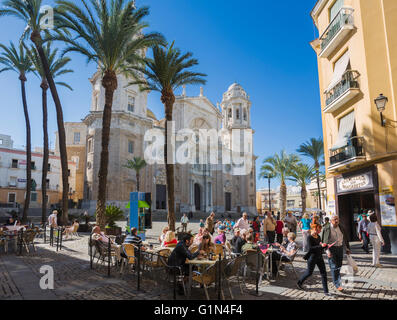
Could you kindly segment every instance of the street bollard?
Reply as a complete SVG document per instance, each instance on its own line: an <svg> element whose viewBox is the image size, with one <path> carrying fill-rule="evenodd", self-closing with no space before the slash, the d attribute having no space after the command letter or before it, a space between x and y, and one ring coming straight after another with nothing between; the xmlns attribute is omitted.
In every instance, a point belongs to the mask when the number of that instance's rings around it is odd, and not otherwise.
<svg viewBox="0 0 397 320"><path fill-rule="evenodd" d="M23 241L23 229L22 227L19 235L19 255L22 255Z"/></svg>
<svg viewBox="0 0 397 320"><path fill-rule="evenodd" d="M141 245L138 245L138 255L137 264L138 262L137 271L138 276L137 281L137 289L139 292L140 288L140 272L141 256Z"/></svg>
<svg viewBox="0 0 397 320"><path fill-rule="evenodd" d="M219 254L218 267L218 300L221 300L221 267L222 259L221 254Z"/></svg>
<svg viewBox="0 0 397 320"><path fill-rule="evenodd" d="M172 272L173 272L174 281L173 296L174 300L176 300L176 284L177 286L176 281L176 277L177 279L176 274L176 268L174 267Z"/></svg>
<svg viewBox="0 0 397 320"><path fill-rule="evenodd" d="M54 243L53 242L54 239L53 238L54 229L52 225L50 228L50 246L53 246Z"/></svg>
<svg viewBox="0 0 397 320"><path fill-rule="evenodd" d="M92 250L92 232L90 235L89 242L89 246L90 262L90 269L93 269L93 265Z"/></svg>
<svg viewBox="0 0 397 320"><path fill-rule="evenodd" d="M60 238L59 233L59 227L55 230L57 230L56 233L57 231L56 236L56 250L58 253L59 247L59 242Z"/></svg>
<svg viewBox="0 0 397 320"><path fill-rule="evenodd" d="M44 224L44 244L46 244L46 224Z"/></svg>
<svg viewBox="0 0 397 320"><path fill-rule="evenodd" d="M258 246L257 248L257 260L256 277L256 292L257 296L259 292L259 275L260 259L260 251Z"/></svg>
<svg viewBox="0 0 397 320"><path fill-rule="evenodd" d="M110 271L111 255L111 241L109 237L108 240L108 277L110 277Z"/></svg>
<svg viewBox="0 0 397 320"><path fill-rule="evenodd" d="M60 233L61 232L59 236L60 236L60 250L62 250L63 235L63 233L64 227L59 228L61 229Z"/></svg>

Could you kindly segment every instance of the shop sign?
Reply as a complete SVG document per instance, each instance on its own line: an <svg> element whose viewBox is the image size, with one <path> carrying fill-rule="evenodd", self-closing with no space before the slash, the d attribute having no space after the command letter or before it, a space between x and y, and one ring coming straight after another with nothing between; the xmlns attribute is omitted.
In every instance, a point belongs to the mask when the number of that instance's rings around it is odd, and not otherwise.
<svg viewBox="0 0 397 320"><path fill-rule="evenodd" d="M18 182L22 183L26 183L27 180L25 179L18 179Z"/></svg>
<svg viewBox="0 0 397 320"><path fill-rule="evenodd" d="M355 191L363 189L368 189L373 188L373 185L372 172L368 172L366 173L365 173L354 176L343 178L341 178L337 179L337 192L340 193L352 191Z"/></svg>
<svg viewBox="0 0 397 320"><path fill-rule="evenodd" d="M393 187L389 186L391 187L385 187L380 189L379 197L380 205L381 216L382 226L390 226L397 227L397 219L395 207L395 199L393 191Z"/></svg>

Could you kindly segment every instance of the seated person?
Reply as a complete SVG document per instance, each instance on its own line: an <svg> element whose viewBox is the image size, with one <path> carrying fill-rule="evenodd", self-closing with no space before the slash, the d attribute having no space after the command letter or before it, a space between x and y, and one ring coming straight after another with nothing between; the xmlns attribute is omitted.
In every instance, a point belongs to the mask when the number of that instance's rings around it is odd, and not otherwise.
<svg viewBox="0 0 397 320"><path fill-rule="evenodd" d="M164 243L163 242L163 247L168 247L178 243L176 237L175 238L175 233L172 231L168 231L165 236Z"/></svg>
<svg viewBox="0 0 397 320"><path fill-rule="evenodd" d="M135 246L134 250L136 256L138 254L139 246L143 252L144 251L147 249L142 244L142 239L137 234L137 227L136 229L135 227L131 229L131 233L126 237L123 244L132 244ZM122 256L126 258L126 257L123 253Z"/></svg>
<svg viewBox="0 0 397 320"><path fill-rule="evenodd" d="M106 236L104 232L102 232L99 226L95 226L92 230L92 234L91 238L94 240L104 242L102 243L108 244L110 241L111 247L111 249L114 249L116 255L119 262L121 259L121 249L120 251L121 246L115 243L110 237Z"/></svg>
<svg viewBox="0 0 397 320"><path fill-rule="evenodd" d="M223 227L219 227L218 230L218 236L214 238L214 243L217 244L225 244L226 240L226 238L225 231Z"/></svg>
<svg viewBox="0 0 397 320"><path fill-rule="evenodd" d="M194 237L193 244L197 246L199 246L201 244L204 233L204 227L200 227L199 230L199 231Z"/></svg>
<svg viewBox="0 0 397 320"><path fill-rule="evenodd" d="M13 217L9 217L11 218L8 218L5 225L8 226L13 226L15 222L14 218Z"/></svg>
<svg viewBox="0 0 397 320"><path fill-rule="evenodd" d="M297 253L298 247L295 241L296 237L295 233L290 232L288 235L288 243L286 247L282 246L280 246L280 251L273 251L272 254L272 270L273 276L276 276L278 271L278 263L280 260L286 262L292 261ZM269 261L269 266L270 264L270 259Z"/></svg>
<svg viewBox="0 0 397 320"><path fill-rule="evenodd" d="M161 246L163 246L164 241L166 234L169 230L169 228L170 227L166 226L162 229L162 234L160 235L158 239L160 243Z"/></svg>
<svg viewBox="0 0 397 320"><path fill-rule="evenodd" d="M234 229L234 236L231 240L230 242L233 248L233 253L236 253L241 254L242 252L241 250L243 245L245 244L245 240L241 237L239 228L235 228L237 229Z"/></svg>
<svg viewBox="0 0 397 320"><path fill-rule="evenodd" d="M78 228L79 225L78 220L74 220L74 221L72 225L72 226L65 228L64 232L62 233L67 236L64 238L67 239L69 235L73 233L75 231L75 227L76 228ZM78 230L76 229L76 231Z"/></svg>
<svg viewBox="0 0 397 320"><path fill-rule="evenodd" d="M289 242L288 239L288 235L290 232L288 228L286 227L285 226L282 230L283 240L281 244L279 243L275 243L274 245L279 247L281 246L285 247L287 246Z"/></svg>
<svg viewBox="0 0 397 320"><path fill-rule="evenodd" d="M168 265L171 267L181 267L184 275L189 275L189 268L186 262L187 259L192 260L196 258L200 254L204 255L206 253L202 250L198 250L194 253L191 253L189 249L193 242L192 235L188 234L184 234L181 240L177 244L175 248L172 252L168 259ZM183 287L180 285L178 285L178 293L183 295ZM185 278L184 280L186 280L186 276Z"/></svg>
<svg viewBox="0 0 397 320"><path fill-rule="evenodd" d="M248 250L255 250L257 249L257 245L253 243L254 239L253 235L248 235L246 239L247 241L242 247L242 253L245 255Z"/></svg>
<svg viewBox="0 0 397 320"><path fill-rule="evenodd" d="M205 252L204 257L208 257L210 254L211 253L215 253L215 247L214 243L211 242L211 237L209 234L205 234L202 238L202 242L200 244L198 248L199 251Z"/></svg>

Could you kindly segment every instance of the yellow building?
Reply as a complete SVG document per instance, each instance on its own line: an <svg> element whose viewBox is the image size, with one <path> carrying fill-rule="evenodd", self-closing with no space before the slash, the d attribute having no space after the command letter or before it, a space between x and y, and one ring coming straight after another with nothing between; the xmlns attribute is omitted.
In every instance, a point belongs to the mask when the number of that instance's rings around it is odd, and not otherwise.
<svg viewBox="0 0 397 320"><path fill-rule="evenodd" d="M328 202L327 212L338 214L342 222L349 231L352 240L356 238L355 221L359 213L365 209L374 209L384 229L391 239L393 252L397 252L397 221L394 203L397 190L397 112L396 104L397 84L397 0L318 0L311 14L320 36L311 43L318 57L318 63L326 169ZM382 116L376 105L374 100L382 94L389 99Z"/></svg>

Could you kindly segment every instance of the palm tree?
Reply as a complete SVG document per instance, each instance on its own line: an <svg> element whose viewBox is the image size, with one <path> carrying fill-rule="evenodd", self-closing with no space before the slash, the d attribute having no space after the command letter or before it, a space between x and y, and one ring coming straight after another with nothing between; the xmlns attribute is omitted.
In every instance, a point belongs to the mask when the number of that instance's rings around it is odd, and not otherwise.
<svg viewBox="0 0 397 320"><path fill-rule="evenodd" d="M296 182L299 187L301 187L302 212L302 214L304 214L306 210L307 189L306 188L307 184L310 184L311 181L316 174L314 166L310 166L306 164L301 163L297 163L293 168L288 179L288 180Z"/></svg>
<svg viewBox="0 0 397 320"><path fill-rule="evenodd" d="M102 75L102 85L105 89L105 102L102 123L102 144L99 173L97 207L96 211L97 223L101 228L105 228L106 191L108 171L110 126L112 114L113 96L118 84L117 74L122 74L128 78L130 71L130 65L142 60L146 48L163 42L163 37L157 33L142 34L142 30L149 26L141 21L150 13L147 7L136 9L134 0L82 0L83 9L71 1L59 0L55 16L58 28L66 31L56 34L53 39L63 41L67 46L63 53L74 51L86 56L87 61L94 61L100 68Z"/></svg>
<svg viewBox="0 0 397 320"><path fill-rule="evenodd" d="M269 157L264 160L261 168L260 169L260 177L264 173L269 172L280 180L280 195L281 209L280 207L281 215L281 219L285 219L287 187L285 183L287 179L291 174L294 167L299 161L298 155L292 154L288 154L283 150L280 154L276 154L272 157Z"/></svg>
<svg viewBox="0 0 397 320"><path fill-rule="evenodd" d="M46 13L41 11L43 0L4 0L2 3L3 7L0 11L0 17L5 16L12 16L21 20L27 24L22 37L25 38L30 34L30 39L34 44L39 55L46 78L53 98L56 110L60 153L62 174L62 186L63 190L62 195L62 222L66 223L68 220L68 193L69 189L68 176L68 167L65 130L64 125L62 107L54 80L51 74L49 63L45 54L43 47L43 42L42 33L49 31L43 29L42 19L46 17Z"/></svg>
<svg viewBox="0 0 397 320"><path fill-rule="evenodd" d="M269 170L264 169L264 170L260 172L259 177L261 179L266 179L268 180L269 204L269 211L272 211L271 204L271 197L270 182L272 178L273 180L276 176L277 175L273 172Z"/></svg>
<svg viewBox="0 0 397 320"><path fill-rule="evenodd" d="M142 170L147 164L145 160L139 157L134 157L133 160L129 160L127 161L127 165L123 166L129 169L135 170L136 175L137 187L137 192L141 191L140 190L140 170Z"/></svg>
<svg viewBox="0 0 397 320"><path fill-rule="evenodd" d="M43 125L43 154L42 177L42 223L45 223L46 219L47 203L47 178L49 158L48 124L47 94L47 91L49 87L39 55L35 47L33 45L30 50L27 51L35 69L35 74L41 79L42 99ZM44 48L45 55L48 61L51 75L55 79L61 75L73 72L73 70L65 69L65 66L69 63L71 59L67 57L58 57L57 55L58 49L51 50L51 42L48 42ZM56 82L57 85L63 86L71 90L73 90L69 85L63 82Z"/></svg>
<svg viewBox="0 0 397 320"><path fill-rule="evenodd" d="M11 41L9 48L1 43L0 47L3 51L0 55L0 65L4 65L0 72L0 73L4 71L13 71L18 73L21 86L22 101L25 119L26 131L26 194L24 207L22 221L26 223L30 203L32 183L31 172L31 132L29 116L26 95L25 82L27 81L26 74L33 71L32 64L22 43L20 44L18 50Z"/></svg>
<svg viewBox="0 0 397 320"><path fill-rule="evenodd" d="M144 58L145 66L143 67L139 65L134 67L139 73L145 75L147 79L142 79L139 75L135 74L135 81L130 84L139 84L142 91L156 91L161 92L161 101L164 105L166 122L165 131L164 160L166 168L166 173L168 197L168 223L170 230L175 231L175 212L174 189L174 165L168 163L168 147L169 143L168 128L173 118L173 107L175 100L174 91L183 85L194 84L205 84L207 81L202 78L206 76L204 73L193 72L188 69L198 64L198 60L192 58L193 54L189 52L184 54L178 49L174 47L174 42L169 46L164 47L156 46L152 48L153 54L153 58Z"/></svg>
<svg viewBox="0 0 397 320"><path fill-rule="evenodd" d="M302 144L297 150L301 155L311 158L314 162L314 166L316 173L316 177L319 199L319 209L322 210L321 200L320 187L320 167L323 163L322 158L324 155L324 147L322 138L312 138L307 142Z"/></svg>

